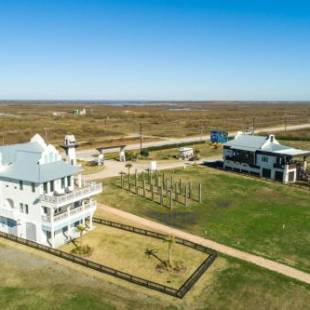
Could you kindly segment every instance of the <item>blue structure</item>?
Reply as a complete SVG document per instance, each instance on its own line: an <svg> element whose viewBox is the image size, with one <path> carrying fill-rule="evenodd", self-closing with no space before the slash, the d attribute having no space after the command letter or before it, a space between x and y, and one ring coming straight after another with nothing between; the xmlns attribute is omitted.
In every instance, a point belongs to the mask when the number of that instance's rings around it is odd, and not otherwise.
<svg viewBox="0 0 310 310"><path fill-rule="evenodd" d="M228 132L224 131L216 130L212 130L210 133L210 141L213 143L226 143L228 140Z"/></svg>

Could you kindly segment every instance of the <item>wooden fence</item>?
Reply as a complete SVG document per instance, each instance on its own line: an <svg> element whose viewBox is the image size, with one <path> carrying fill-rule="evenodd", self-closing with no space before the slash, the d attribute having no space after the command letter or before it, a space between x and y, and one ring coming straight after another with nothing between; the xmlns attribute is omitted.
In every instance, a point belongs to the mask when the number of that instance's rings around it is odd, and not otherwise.
<svg viewBox="0 0 310 310"><path fill-rule="evenodd" d="M177 238L175 242L209 254L207 258L204 261L183 284L179 289L177 289L164 285L145 279L126 273L104 265L92 261L85 258L74 255L61 250L55 249L11 234L5 233L0 231L0 237L25 245L61 258L83 266L121 279L165 294L179 298L183 298L185 295L193 286L214 261L217 256L215 251L183 239ZM158 239L163 239L167 238L167 235L162 234L128 225L110 221L100 218L94 218L94 222L116 228Z"/></svg>

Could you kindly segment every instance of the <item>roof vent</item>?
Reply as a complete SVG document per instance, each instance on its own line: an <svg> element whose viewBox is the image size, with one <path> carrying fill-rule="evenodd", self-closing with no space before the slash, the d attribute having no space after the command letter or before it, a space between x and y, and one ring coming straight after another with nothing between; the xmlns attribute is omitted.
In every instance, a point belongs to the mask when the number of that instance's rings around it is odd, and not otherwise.
<svg viewBox="0 0 310 310"><path fill-rule="evenodd" d="M269 139L272 144L274 141L275 136L273 135L269 135Z"/></svg>

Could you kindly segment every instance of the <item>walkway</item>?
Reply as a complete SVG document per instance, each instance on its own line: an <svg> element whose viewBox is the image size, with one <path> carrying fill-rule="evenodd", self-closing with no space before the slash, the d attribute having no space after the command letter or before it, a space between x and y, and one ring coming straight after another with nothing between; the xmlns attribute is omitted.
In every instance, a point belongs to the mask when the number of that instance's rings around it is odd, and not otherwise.
<svg viewBox="0 0 310 310"><path fill-rule="evenodd" d="M261 267L284 275L306 283L310 285L310 274L285 265L274 261L239 250L189 233L140 217L124 211L101 204L97 205L102 208L109 213L120 217L161 232L167 234L171 234L176 236L202 245L213 249L219 252L224 254L244 261L249 262Z"/></svg>

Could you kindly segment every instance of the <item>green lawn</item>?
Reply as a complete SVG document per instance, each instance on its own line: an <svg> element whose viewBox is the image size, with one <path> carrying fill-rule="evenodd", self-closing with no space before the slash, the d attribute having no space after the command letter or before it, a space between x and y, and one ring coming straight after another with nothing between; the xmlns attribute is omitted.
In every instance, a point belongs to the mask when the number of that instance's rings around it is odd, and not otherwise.
<svg viewBox="0 0 310 310"><path fill-rule="evenodd" d="M0 304L5 310L26 309L40 310L51 309L55 310L88 309L96 310L101 309L105 310L128 309L143 310L147 309L182 310L190 309L195 310L253 309L257 310L274 309L287 309L302 310L307 308L310 302L310 287L282 276L233 259L220 256L199 281L191 292L181 300L158 293L97 272L32 249L21 246L17 246L12 242L0 239L0 262L1 266L0 279Z"/></svg>
<svg viewBox="0 0 310 310"><path fill-rule="evenodd" d="M306 246L310 241L310 193L306 191L271 182L246 177L202 167L195 167L184 169L174 170L175 179L182 178L187 181L192 181L194 185L201 181L203 192L203 204L193 203L187 208L180 205L174 208L172 217L169 216L168 210L155 203L119 189L119 178L104 179L104 191L97 199L102 202L113 207L119 208L138 215L171 225L189 232L250 252L308 271L310 270L310 248Z"/></svg>

